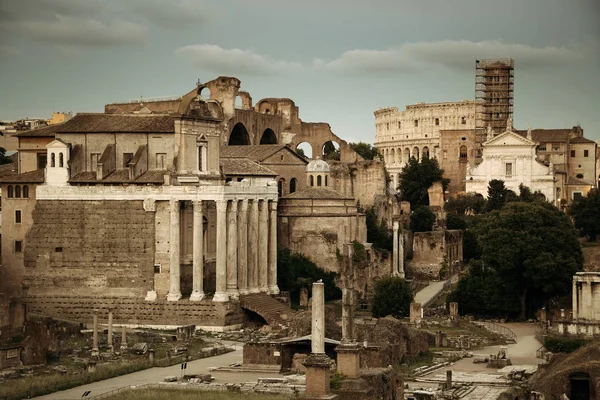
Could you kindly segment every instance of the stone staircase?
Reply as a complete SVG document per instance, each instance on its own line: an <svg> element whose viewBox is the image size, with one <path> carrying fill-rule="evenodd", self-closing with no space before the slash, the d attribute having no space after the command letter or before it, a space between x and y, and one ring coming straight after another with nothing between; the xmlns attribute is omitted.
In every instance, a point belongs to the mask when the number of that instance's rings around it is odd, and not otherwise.
<svg viewBox="0 0 600 400"><path fill-rule="evenodd" d="M242 308L253 312L259 315L270 325L274 327L281 326L279 325L287 326L293 315L294 311L284 304L273 297L265 293L256 293L240 296L240 304Z"/></svg>

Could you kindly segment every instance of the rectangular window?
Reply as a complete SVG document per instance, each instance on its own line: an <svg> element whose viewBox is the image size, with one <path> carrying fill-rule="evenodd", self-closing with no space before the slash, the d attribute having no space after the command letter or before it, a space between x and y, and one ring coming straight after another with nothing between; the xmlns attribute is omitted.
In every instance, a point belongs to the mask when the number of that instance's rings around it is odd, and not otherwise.
<svg viewBox="0 0 600 400"><path fill-rule="evenodd" d="M45 152L43 153L38 153L37 156L37 169L42 169L46 168L47 160L47 153Z"/></svg>
<svg viewBox="0 0 600 400"><path fill-rule="evenodd" d="M123 153L123 167L124 169L129 167L129 164L130 162L133 158L133 153Z"/></svg>
<svg viewBox="0 0 600 400"><path fill-rule="evenodd" d="M416 118L414 121L414 126L417 127L418 127L418 122L419 122Z"/></svg>
<svg viewBox="0 0 600 400"><path fill-rule="evenodd" d="M589 157L589 150L584 150L584 157Z"/></svg>
<svg viewBox="0 0 600 400"><path fill-rule="evenodd" d="M512 176L513 172L512 170L513 164L511 163L506 163L505 166L506 173L505 174L507 178L513 177Z"/></svg>
<svg viewBox="0 0 600 400"><path fill-rule="evenodd" d="M401 127L401 123L399 120L398 125L398 129L402 128Z"/></svg>
<svg viewBox="0 0 600 400"><path fill-rule="evenodd" d="M21 210L15 210L15 224L21 224Z"/></svg>
<svg viewBox="0 0 600 400"><path fill-rule="evenodd" d="M545 143L541 143L538 147L538 150L542 151L546 151L546 145Z"/></svg>
<svg viewBox="0 0 600 400"><path fill-rule="evenodd" d="M573 157L576 157L576 152L575 150L571 150L570 154L572 158Z"/></svg>
<svg viewBox="0 0 600 400"><path fill-rule="evenodd" d="M583 196L581 192L573 192L573 200L578 200L582 198Z"/></svg>
<svg viewBox="0 0 600 400"><path fill-rule="evenodd" d="M18 240L17 239L14 243L15 254L16 253L21 253L22 251L22 241Z"/></svg>
<svg viewBox="0 0 600 400"><path fill-rule="evenodd" d="M97 170L98 162L100 158L100 153L91 153L90 156L90 171L96 172Z"/></svg>
<svg viewBox="0 0 600 400"><path fill-rule="evenodd" d="M161 264L154 264L154 273L156 274L160 274L161 272Z"/></svg>
<svg viewBox="0 0 600 400"><path fill-rule="evenodd" d="M165 168L166 153L157 153L156 156L156 169L164 170Z"/></svg>
<svg viewBox="0 0 600 400"><path fill-rule="evenodd" d="M440 123L439 118L435 118L435 125L438 126L439 126Z"/></svg>

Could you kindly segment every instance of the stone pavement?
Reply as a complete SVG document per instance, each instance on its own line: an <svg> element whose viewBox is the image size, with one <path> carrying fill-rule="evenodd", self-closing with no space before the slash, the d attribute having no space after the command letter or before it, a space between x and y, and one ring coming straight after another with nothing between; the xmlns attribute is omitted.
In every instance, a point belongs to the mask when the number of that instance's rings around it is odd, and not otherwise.
<svg viewBox="0 0 600 400"><path fill-rule="evenodd" d="M443 289L444 285L447 281L439 281L437 282L430 282L428 286L419 291L415 296L414 301L418 303L422 304L423 308L425 308Z"/></svg>
<svg viewBox="0 0 600 400"><path fill-rule="evenodd" d="M170 367L162 368L153 368L105 380L54 393L48 395L37 397L34 399L55 400L70 400L81 399L82 395L85 391L92 391L88 397L96 396L117 389L134 385L150 384L160 382L167 376L181 376L181 368L179 364ZM186 374L191 374L210 373L216 379L212 382L221 383L243 383L249 381L255 381L259 378L276 377L282 377L282 375L275 373L253 373L249 372L235 373L231 373L214 371L210 372L208 368L219 366L228 365L232 363L242 363L243 357L242 349L243 344L237 343L235 344L236 351L221 355L188 362L187 365ZM224 344L230 345L234 342L224 342Z"/></svg>

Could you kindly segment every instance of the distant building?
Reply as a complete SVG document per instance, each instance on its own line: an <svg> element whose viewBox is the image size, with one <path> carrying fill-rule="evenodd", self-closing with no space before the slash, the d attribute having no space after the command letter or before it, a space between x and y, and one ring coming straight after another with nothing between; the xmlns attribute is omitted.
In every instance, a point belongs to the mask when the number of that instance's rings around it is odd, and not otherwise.
<svg viewBox="0 0 600 400"><path fill-rule="evenodd" d="M66 113L62 112L53 112L52 118L51 118L47 121L48 125L51 125L63 123L67 121L73 117L72 113L70 112Z"/></svg>

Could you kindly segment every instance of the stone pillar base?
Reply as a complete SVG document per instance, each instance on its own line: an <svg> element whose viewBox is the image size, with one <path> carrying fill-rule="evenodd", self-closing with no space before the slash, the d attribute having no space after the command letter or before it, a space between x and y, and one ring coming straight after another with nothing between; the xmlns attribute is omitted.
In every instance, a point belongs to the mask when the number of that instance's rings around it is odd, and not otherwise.
<svg viewBox="0 0 600 400"><path fill-rule="evenodd" d="M145 301L156 301L157 299L157 295L156 291L148 291L145 298Z"/></svg>
<svg viewBox="0 0 600 400"><path fill-rule="evenodd" d="M91 356L94 357L98 357L100 352L98 348L93 348L91 352ZM95 363L94 366L95 368Z"/></svg>
<svg viewBox="0 0 600 400"><path fill-rule="evenodd" d="M253 294L260 293L260 292L259 288L251 288L250 290L249 288L249 293Z"/></svg>
<svg viewBox="0 0 600 400"><path fill-rule="evenodd" d="M299 397L302 399L337 399L337 395L332 394L330 391L330 382L331 376L330 365L331 359L325 354L319 354L311 353L307 358L303 364L307 368L306 375L306 390L304 396Z"/></svg>
<svg viewBox="0 0 600 400"><path fill-rule="evenodd" d="M360 358L361 346L356 343L349 342L351 343L343 343L336 348L337 356L337 371L341 374L345 375L348 379L356 379L360 378Z"/></svg>
<svg viewBox="0 0 600 400"><path fill-rule="evenodd" d="M197 291L192 293L190 297L190 301L201 301L204 299L205 295L203 292L199 292Z"/></svg>
<svg viewBox="0 0 600 400"><path fill-rule="evenodd" d="M169 292L167 296L167 301L178 301L180 300L182 296L180 292L178 293L173 293Z"/></svg>
<svg viewBox="0 0 600 400"><path fill-rule="evenodd" d="M277 295L281 292L280 291L277 285L269 287L269 293L272 295Z"/></svg>
<svg viewBox="0 0 600 400"><path fill-rule="evenodd" d="M227 294L229 298L229 299L234 300L239 300L239 293L237 289L227 289Z"/></svg>
<svg viewBox="0 0 600 400"><path fill-rule="evenodd" d="M213 297L213 302L227 302L229 301L229 297L227 293L223 292L216 292Z"/></svg>

